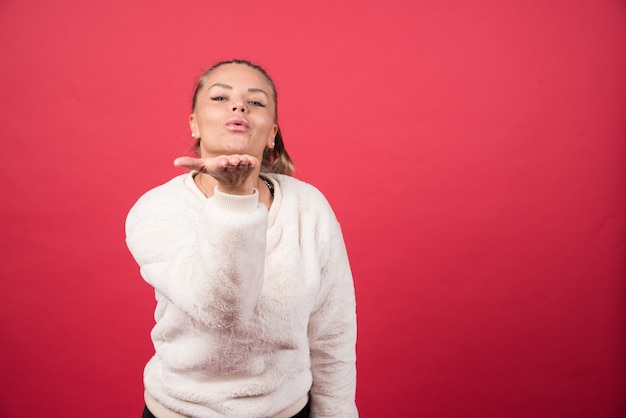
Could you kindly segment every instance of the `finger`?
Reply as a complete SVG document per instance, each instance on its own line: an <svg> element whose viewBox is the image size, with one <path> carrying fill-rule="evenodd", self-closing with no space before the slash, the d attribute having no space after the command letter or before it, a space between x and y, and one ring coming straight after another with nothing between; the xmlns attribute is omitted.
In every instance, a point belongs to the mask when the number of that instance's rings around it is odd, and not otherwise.
<svg viewBox="0 0 626 418"><path fill-rule="evenodd" d="M244 155L232 155L226 157L225 161L219 160L220 166L229 171L236 171L234 170L253 168L254 166L248 157Z"/></svg>
<svg viewBox="0 0 626 418"><path fill-rule="evenodd" d="M247 156L243 155L233 155L229 157L229 162L231 166L247 166L249 162L249 158Z"/></svg>
<svg viewBox="0 0 626 418"><path fill-rule="evenodd" d="M226 156L215 157L215 162L217 167L222 169L226 169L230 166L232 165L230 157Z"/></svg>
<svg viewBox="0 0 626 418"><path fill-rule="evenodd" d="M256 158L249 155L238 155L236 156L238 160L237 165L240 167L247 168L245 167L254 168L258 165L258 161ZM235 163L236 159L232 162Z"/></svg>
<svg viewBox="0 0 626 418"><path fill-rule="evenodd" d="M250 166L250 162L247 158L243 157L242 157L239 162L238 165L239 168L248 168L249 164Z"/></svg>
<svg viewBox="0 0 626 418"><path fill-rule="evenodd" d="M174 166L182 168L186 168L192 170L202 170L205 164L203 160L195 158L189 157L179 157L174 160Z"/></svg>
<svg viewBox="0 0 626 418"><path fill-rule="evenodd" d="M258 160L254 157L247 155L225 155L214 158L204 158L182 157L176 158L173 164L177 167L200 171L210 174L216 170L225 170L232 171L236 169L254 169L258 164Z"/></svg>

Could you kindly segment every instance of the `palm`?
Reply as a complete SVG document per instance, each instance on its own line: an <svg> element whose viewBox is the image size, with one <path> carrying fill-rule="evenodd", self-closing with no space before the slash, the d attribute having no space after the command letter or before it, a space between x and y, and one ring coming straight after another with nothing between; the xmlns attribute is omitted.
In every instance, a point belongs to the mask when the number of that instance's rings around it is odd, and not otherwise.
<svg viewBox="0 0 626 418"><path fill-rule="evenodd" d="M253 176L259 164L258 158L248 155L229 155L210 158L201 158L183 157L177 158L174 162L174 166L198 171L202 173L208 174L217 180L219 189L225 192L232 191L237 192L244 188L253 188Z"/></svg>

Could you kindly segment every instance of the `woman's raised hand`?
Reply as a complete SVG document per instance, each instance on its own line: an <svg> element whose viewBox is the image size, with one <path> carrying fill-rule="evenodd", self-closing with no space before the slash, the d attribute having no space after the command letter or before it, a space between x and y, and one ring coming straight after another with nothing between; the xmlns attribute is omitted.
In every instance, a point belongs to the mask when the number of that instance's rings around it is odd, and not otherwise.
<svg viewBox="0 0 626 418"><path fill-rule="evenodd" d="M252 176L257 170L259 163L258 159L249 155L229 155L212 158L203 158L181 157L174 160L174 166L194 170L210 175L217 180L219 190L225 193L234 194L251 194L256 184L256 178Z"/></svg>

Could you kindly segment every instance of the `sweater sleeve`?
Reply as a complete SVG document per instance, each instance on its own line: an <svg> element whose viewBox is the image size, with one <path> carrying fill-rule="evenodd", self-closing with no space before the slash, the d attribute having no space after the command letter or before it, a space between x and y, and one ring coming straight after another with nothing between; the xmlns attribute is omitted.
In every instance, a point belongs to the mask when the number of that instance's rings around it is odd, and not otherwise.
<svg viewBox="0 0 626 418"><path fill-rule="evenodd" d="M143 278L161 294L193 319L211 328L226 328L246 320L252 314L262 287L265 253L267 221L267 208L259 204L258 191L249 196L235 196L222 193L216 188L214 196L202 202L192 201L163 193L147 193L133 206L126 219L126 241L130 251L139 265Z"/></svg>
<svg viewBox="0 0 626 418"><path fill-rule="evenodd" d="M328 261L323 265L320 289L309 324L308 336L310 345L313 380L311 391L313 417L337 417L348 418L359 417L355 402L356 378L356 312L354 287L347 254L341 231L338 225L328 242Z"/></svg>

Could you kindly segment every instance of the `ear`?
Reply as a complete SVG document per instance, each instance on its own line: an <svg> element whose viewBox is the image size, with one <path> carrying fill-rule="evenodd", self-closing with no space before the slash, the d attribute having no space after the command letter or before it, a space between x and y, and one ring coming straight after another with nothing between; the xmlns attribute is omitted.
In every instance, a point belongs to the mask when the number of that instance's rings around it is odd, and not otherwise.
<svg viewBox="0 0 626 418"><path fill-rule="evenodd" d="M274 124L269 136L268 139L266 146L267 148L272 149L274 148L275 138L277 134L279 128L277 124Z"/></svg>
<svg viewBox="0 0 626 418"><path fill-rule="evenodd" d="M191 132L196 138L199 138L200 132L199 134L196 117L195 113L192 113L189 117L189 124Z"/></svg>

